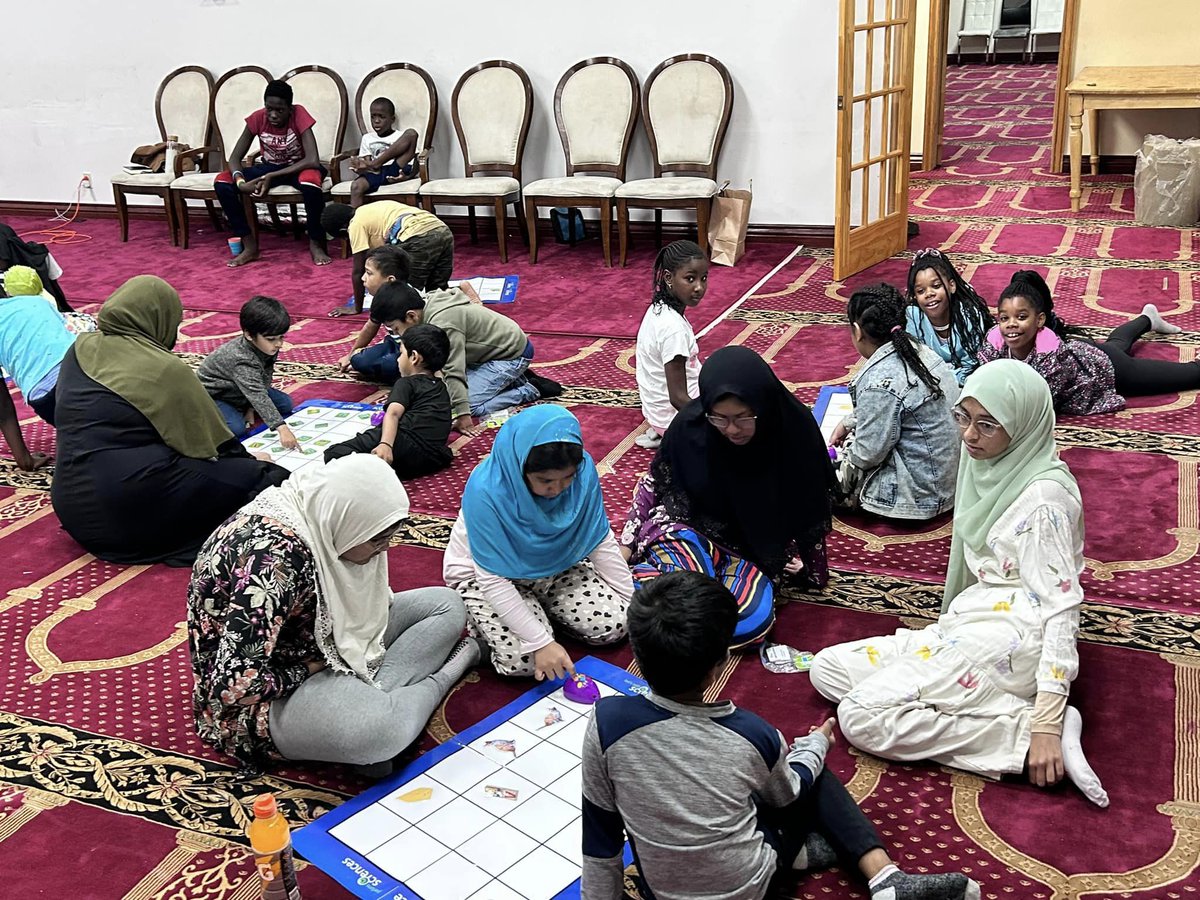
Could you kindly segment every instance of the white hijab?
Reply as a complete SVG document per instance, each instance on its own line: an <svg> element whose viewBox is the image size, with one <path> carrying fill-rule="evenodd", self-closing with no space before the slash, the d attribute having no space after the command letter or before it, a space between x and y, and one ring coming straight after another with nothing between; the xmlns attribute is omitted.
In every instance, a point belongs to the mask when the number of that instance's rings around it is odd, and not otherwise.
<svg viewBox="0 0 1200 900"><path fill-rule="evenodd" d="M368 454L353 454L322 465L311 465L292 475L286 482L263 492L243 510L277 520L295 532L311 552L315 560L319 586L315 633L317 642L331 670L355 675L371 685L384 655L383 636L388 623L390 595L386 554L379 554L364 565L344 561L340 554L392 527L409 515L409 498L393 469L379 458Z"/></svg>

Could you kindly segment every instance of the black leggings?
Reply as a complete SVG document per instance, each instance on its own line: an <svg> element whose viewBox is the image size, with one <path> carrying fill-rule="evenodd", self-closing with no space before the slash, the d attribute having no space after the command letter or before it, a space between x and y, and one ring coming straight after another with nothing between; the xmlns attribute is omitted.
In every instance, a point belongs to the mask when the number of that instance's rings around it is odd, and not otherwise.
<svg viewBox="0 0 1200 900"><path fill-rule="evenodd" d="M1126 397L1168 394L1200 388L1200 363L1190 362L1185 363L1154 359L1139 359L1131 355L1135 342L1151 328L1150 321L1146 316L1139 316L1113 330L1106 341L1097 345L1110 359L1114 367L1116 393Z"/></svg>
<svg viewBox="0 0 1200 900"><path fill-rule="evenodd" d="M810 833L819 832L837 853L842 863L852 871L856 870L858 861L869 851L883 847L876 829L851 796L841 781L827 769L822 769L811 788L795 802L783 808L759 806L758 819L765 838L777 851L778 870L781 875L788 872Z"/></svg>

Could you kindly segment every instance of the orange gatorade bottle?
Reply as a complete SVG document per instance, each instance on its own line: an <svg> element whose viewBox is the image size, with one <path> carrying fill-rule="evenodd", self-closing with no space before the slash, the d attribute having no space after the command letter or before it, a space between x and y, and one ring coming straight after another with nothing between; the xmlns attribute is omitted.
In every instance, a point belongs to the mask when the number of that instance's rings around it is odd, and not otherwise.
<svg viewBox="0 0 1200 900"><path fill-rule="evenodd" d="M273 794L264 794L256 798L253 805L254 817L247 829L258 873L261 879L264 900L301 900L298 886L288 823L279 811Z"/></svg>

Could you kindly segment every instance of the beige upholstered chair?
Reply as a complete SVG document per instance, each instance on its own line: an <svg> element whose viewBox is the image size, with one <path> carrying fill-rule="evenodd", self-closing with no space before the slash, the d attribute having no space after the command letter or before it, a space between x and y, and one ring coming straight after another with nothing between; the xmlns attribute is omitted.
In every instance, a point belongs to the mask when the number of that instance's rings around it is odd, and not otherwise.
<svg viewBox="0 0 1200 900"><path fill-rule="evenodd" d="M655 177L627 182L616 190L621 266L626 264L629 208L649 208L655 211L656 239L661 243L662 209L695 209L699 246L707 250L707 228L712 197L717 193L716 170L733 103L734 93L732 81L726 67L713 57L701 54L686 54L667 59L654 69L644 86L642 114L652 153Z"/></svg>
<svg viewBox="0 0 1200 900"><path fill-rule="evenodd" d="M328 199L331 193L336 175L335 159L340 152L345 133L348 114L347 92L343 80L334 70L318 65L309 65L290 70L280 79L292 86L294 103L304 106L317 122L312 128L319 158L330 172L321 185ZM277 229L282 229L277 210L279 205L290 205L292 232L298 234L297 221L298 205L303 203L303 196L298 188L281 185L271 188L259 202L265 203ZM253 235L258 236L258 215L249 215L248 219Z"/></svg>
<svg viewBox="0 0 1200 900"><path fill-rule="evenodd" d="M554 101L555 116L566 162L566 177L540 179L523 188L531 264L537 261L537 220L539 207L563 205L598 209L605 266L611 266L611 226L613 197L625 178L627 160L639 109L639 85L635 73L624 61L613 57L584 59L567 70L558 83Z"/></svg>
<svg viewBox="0 0 1200 900"><path fill-rule="evenodd" d="M533 100L531 83L525 71L513 62L492 59L465 72L456 85L452 98L452 116L464 159L465 177L430 180L421 186L420 199L425 208L435 212L435 204L468 206L472 241L477 240L475 206L493 206L501 261L507 261L506 230L506 205L511 203L524 236L524 215L520 201L521 162L532 113ZM476 173L485 173L484 177L474 177Z"/></svg>
<svg viewBox="0 0 1200 900"><path fill-rule="evenodd" d="M256 66L245 66L226 72L216 83L212 97L212 145L196 148L179 156L183 158L208 159L207 171L183 175L178 172L169 187L181 246L187 250L189 227L187 200L204 200L215 229L220 229L220 221L215 204L214 178L225 166L227 149L233 147L245 126L245 118L263 105L263 93L271 77L269 71ZM251 152L257 152L257 140L251 146Z"/></svg>
<svg viewBox="0 0 1200 900"><path fill-rule="evenodd" d="M155 110L161 140L166 141L168 135L176 135L181 143L200 148L209 143L211 128L211 107L214 79L208 70L197 66L184 66L168 74L160 85L155 99ZM162 198L173 245L178 243L173 206L169 197L171 183L177 176L172 170L161 173L133 174L121 171L112 177L111 182L123 242L128 241L128 212L127 195L133 194L156 196Z"/></svg>
<svg viewBox="0 0 1200 900"><path fill-rule="evenodd" d="M358 88L354 108L360 135L365 135L370 128L370 105L375 98L386 97L392 101L396 110L395 130L402 132L411 127L419 134L419 177L384 185L366 197L367 202L378 199L391 199L415 205L421 185L428 180L427 158L432 146L437 117L438 101L436 86L426 71L412 63L400 62L382 66L367 75ZM340 169L330 168L336 179L331 194L336 201L349 202L353 177L339 181ZM333 162L339 168L344 161L357 154L357 148L337 155Z"/></svg>

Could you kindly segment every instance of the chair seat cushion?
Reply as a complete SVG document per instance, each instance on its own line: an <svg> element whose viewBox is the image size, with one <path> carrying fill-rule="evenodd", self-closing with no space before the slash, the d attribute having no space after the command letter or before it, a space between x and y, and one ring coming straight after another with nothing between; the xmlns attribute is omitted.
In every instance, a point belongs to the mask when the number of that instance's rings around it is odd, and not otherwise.
<svg viewBox="0 0 1200 900"><path fill-rule="evenodd" d="M413 196L418 193L422 183L418 177L400 182L381 185L377 190L371 192L367 197L383 197L401 195ZM350 197L352 181L341 181L333 186L332 192L333 196L342 197Z"/></svg>
<svg viewBox="0 0 1200 900"><path fill-rule="evenodd" d="M198 172L184 175L170 182L170 187L175 190L212 190L216 173L206 173Z"/></svg>
<svg viewBox="0 0 1200 900"><path fill-rule="evenodd" d="M661 177L626 182L616 190L615 197L620 198L654 200L661 199L679 199L712 197L717 193L718 185L714 180L700 177Z"/></svg>
<svg viewBox="0 0 1200 900"><path fill-rule="evenodd" d="M420 192L421 196L470 196L499 197L519 192L520 184L515 178L500 176L485 176L481 177L436 179L421 185Z"/></svg>
<svg viewBox="0 0 1200 900"><path fill-rule="evenodd" d="M133 187L142 186L160 188L169 187L175 179L173 173L146 173L134 174L126 172L119 172L110 179L112 184L116 184L126 187Z"/></svg>
<svg viewBox="0 0 1200 900"><path fill-rule="evenodd" d="M565 177L542 179L526 185L523 190L526 196L542 196L567 198L576 197L612 197L622 184L620 180L612 177L594 176L570 176Z"/></svg>
<svg viewBox="0 0 1200 900"><path fill-rule="evenodd" d="M272 187L267 193L267 199L279 202L285 202L289 201L302 202L303 196L299 189L286 185L281 185L276 187ZM322 187L323 192L329 193L334 185L331 178L327 177L323 180Z"/></svg>

